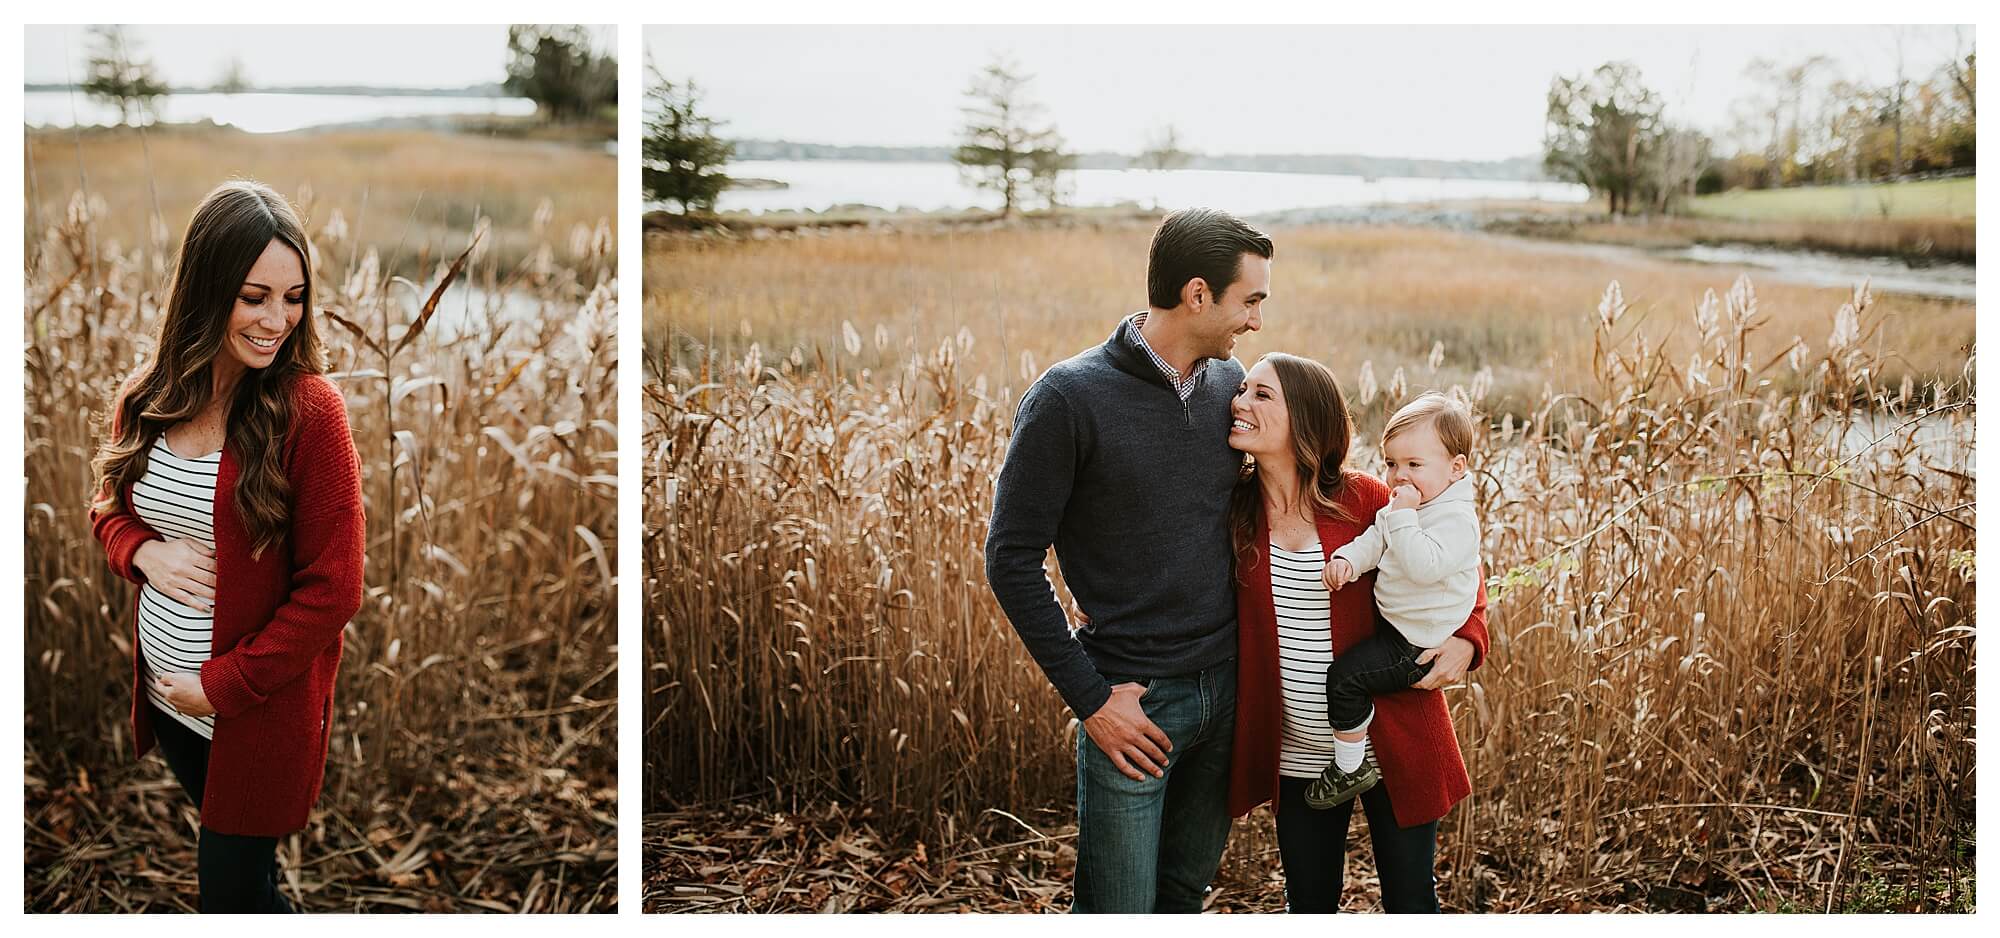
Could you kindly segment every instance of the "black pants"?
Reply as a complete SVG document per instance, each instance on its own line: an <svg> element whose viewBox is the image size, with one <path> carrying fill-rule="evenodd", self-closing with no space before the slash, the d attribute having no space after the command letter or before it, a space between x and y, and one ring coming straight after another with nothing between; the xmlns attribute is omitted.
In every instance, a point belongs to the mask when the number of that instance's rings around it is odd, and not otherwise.
<svg viewBox="0 0 2000 938"><path fill-rule="evenodd" d="M224 834L202 827L200 831L198 849L199 908L202 913L289 913L293 910L278 888L277 838ZM152 721L158 748L181 785L199 809L202 804L210 742L167 713L155 711Z"/></svg>
<svg viewBox="0 0 2000 938"><path fill-rule="evenodd" d="M1434 666L1434 661L1418 665L1414 659L1426 649L1415 647L1395 628L1382 624L1374 635L1351 647L1332 662L1327 673L1326 690L1329 722L1334 730L1346 732L1360 727L1370 719L1373 711L1372 696L1409 688L1423 678Z"/></svg>
<svg viewBox="0 0 2000 938"><path fill-rule="evenodd" d="M1356 798L1324 811L1311 808L1304 802L1304 792L1311 779L1281 777L1276 822L1289 913L1337 913L1343 884L1347 834L1355 801L1361 802L1366 817L1381 887L1383 910L1390 913L1439 913L1434 874L1437 821L1409 828L1398 827L1386 787L1380 783Z"/></svg>

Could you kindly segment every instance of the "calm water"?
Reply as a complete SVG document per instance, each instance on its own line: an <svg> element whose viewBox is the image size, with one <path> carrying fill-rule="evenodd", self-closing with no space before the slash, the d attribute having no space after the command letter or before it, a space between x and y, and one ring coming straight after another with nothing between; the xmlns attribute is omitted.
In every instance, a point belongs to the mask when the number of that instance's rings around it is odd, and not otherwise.
<svg viewBox="0 0 2000 938"><path fill-rule="evenodd" d="M1587 256L1621 263L1642 259L1668 259L1732 268L1749 274L1755 283L1770 280L1808 286L1850 289L1866 281L1874 293L1897 293L1972 301L1976 299L1976 265L1953 262L1932 262L1920 266L1899 258L1846 256L1815 251L1742 244L1704 245L1659 250L1624 245L1570 242L1496 235L1517 246L1552 254Z"/></svg>
<svg viewBox="0 0 2000 938"><path fill-rule="evenodd" d="M1938 262L1919 267L1894 257L1854 257L1814 251L1782 249L1750 245L1696 245L1677 252L1677 256L1704 263L1751 267L1777 273L1781 279L1813 286L1850 288L1866 279L1874 291L1934 296L1971 301L1976 299L1976 265L1952 262Z"/></svg>
<svg viewBox="0 0 2000 938"><path fill-rule="evenodd" d="M255 93L231 94L175 94L157 100L159 120L171 122L194 122L206 119L254 133L277 133L324 125L364 122L381 119L466 114L523 116L535 114L535 104L526 98ZM55 127L109 125L117 123L117 109L79 92L41 91L24 93L23 120L29 126Z"/></svg>
<svg viewBox="0 0 2000 938"><path fill-rule="evenodd" d="M1193 205L1221 205L1240 215L1296 208L1460 199L1536 199L1582 203L1589 196L1583 187L1565 183L1385 177L1371 180L1358 176L1196 170L1157 171L1084 169L1067 174L1072 191L1066 202L1081 206L1113 205L1128 202L1171 209ZM842 204L865 204L887 209L908 208L926 211L972 207L999 209L999 195L965 185L954 163L839 161L815 161L744 161L730 164L725 171L735 177L781 180L790 187L776 190L733 189L725 192L717 208L723 211L823 210Z"/></svg>
<svg viewBox="0 0 2000 938"><path fill-rule="evenodd" d="M528 290L518 289L497 295L475 286L460 282L447 289L427 330L436 330L435 334L441 341L451 341L467 335L483 335L498 327L502 321L513 320L525 325L558 315L575 314L576 305L547 302ZM413 322L421 305L421 298L405 299L405 307L393 314L397 323L405 325Z"/></svg>

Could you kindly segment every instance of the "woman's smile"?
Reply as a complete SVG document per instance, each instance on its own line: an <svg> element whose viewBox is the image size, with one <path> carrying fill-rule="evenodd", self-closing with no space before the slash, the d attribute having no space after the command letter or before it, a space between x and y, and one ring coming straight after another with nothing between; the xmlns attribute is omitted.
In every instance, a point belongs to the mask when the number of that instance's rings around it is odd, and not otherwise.
<svg viewBox="0 0 2000 938"><path fill-rule="evenodd" d="M219 367L261 369L273 365L286 339L301 319L307 299L306 269L301 254L283 239L274 237L266 246L244 279L229 315L228 334L234 338L226 343L223 355L218 358Z"/></svg>
<svg viewBox="0 0 2000 938"><path fill-rule="evenodd" d="M1229 429L1229 437L1233 445L1241 448L1243 443L1247 441L1248 436L1257 433L1258 425L1250 416L1247 411L1237 407Z"/></svg>
<svg viewBox="0 0 2000 938"><path fill-rule="evenodd" d="M1268 360L1261 360L1250 369L1231 404L1232 420L1228 436L1229 445L1237 450L1255 454L1272 452L1288 445L1288 411L1274 367ZM1274 440L1265 441L1262 428L1266 426L1274 427Z"/></svg>

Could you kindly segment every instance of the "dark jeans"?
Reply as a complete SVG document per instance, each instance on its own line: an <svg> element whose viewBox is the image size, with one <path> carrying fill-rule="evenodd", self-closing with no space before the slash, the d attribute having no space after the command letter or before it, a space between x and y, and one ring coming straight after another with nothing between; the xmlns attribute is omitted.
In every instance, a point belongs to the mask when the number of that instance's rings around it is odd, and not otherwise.
<svg viewBox="0 0 2000 938"><path fill-rule="evenodd" d="M199 910L203 913L289 913L293 910L278 888L277 838L224 834L203 827L199 830L198 855ZM152 722L159 749L179 783L198 808L202 805L210 742L165 712L154 712Z"/></svg>
<svg viewBox="0 0 2000 938"><path fill-rule="evenodd" d="M1081 727L1078 731L1077 791L1079 828L1073 912L1107 913L1199 912L1226 845L1230 824L1227 802L1236 699L1236 666L1233 658L1192 675L1149 679L1140 706L1173 742L1164 778L1130 779L1118 770ZM1114 685L1133 679L1106 675Z"/></svg>
<svg viewBox="0 0 2000 938"><path fill-rule="evenodd" d="M1415 658L1425 650L1414 646L1395 628L1382 623L1374 635L1356 644L1336 658L1328 668L1326 686L1328 718L1335 731L1348 732L1365 724L1373 714L1373 695L1407 689L1423 678L1435 663L1416 664Z"/></svg>
<svg viewBox="0 0 2000 938"><path fill-rule="evenodd" d="M1437 820L1408 829L1397 826L1386 785L1377 784L1356 798L1326 810L1311 809L1303 799L1311 779L1280 777L1276 823L1289 913L1337 913L1343 882L1347 834L1355 800L1361 802L1367 821L1381 888L1383 911L1391 913L1439 913L1434 874Z"/></svg>

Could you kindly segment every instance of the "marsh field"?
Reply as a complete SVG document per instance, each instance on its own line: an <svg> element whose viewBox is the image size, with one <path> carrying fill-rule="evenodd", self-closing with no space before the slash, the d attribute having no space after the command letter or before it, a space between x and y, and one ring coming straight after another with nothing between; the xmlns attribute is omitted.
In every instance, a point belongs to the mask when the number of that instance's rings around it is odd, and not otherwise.
<svg viewBox="0 0 2000 938"><path fill-rule="evenodd" d="M1726 267L1586 255L1531 241L1421 227L1280 227L1264 330L1238 343L1245 363L1272 349L1319 357L1337 372L1360 424L1355 466L1376 470L1372 441L1389 411L1418 390L1458 388L1489 420L1475 453L1494 632L1489 659L1448 695L1475 792L1444 821L1437 869L1445 908L1462 911L1922 911L1974 909L1974 306L1968 302L1755 282ZM985 587L982 539L1016 400L1042 368L1104 338L1143 298L1147 223L1048 223L651 237L645 274L645 906L648 911L1063 910L1074 860L1073 725ZM1269 812L1237 822L1210 905L1220 911L1278 911L1284 900ZM1351 830L1348 908L1376 907L1366 832Z"/></svg>
<svg viewBox="0 0 2000 938"><path fill-rule="evenodd" d="M306 830L280 840L281 887L294 905L308 911L601 912L616 908L616 349L615 160L602 150L424 131L348 131L255 136L217 128L27 132L26 280L25 891L28 911L192 911L196 898L195 812L160 759L132 760L129 724L132 586L111 575L86 520L97 420L121 378L151 346L172 253L194 204L215 184L237 174L270 183L298 206L314 243L315 307L361 456L368 535L365 603L347 629L324 792Z"/></svg>

